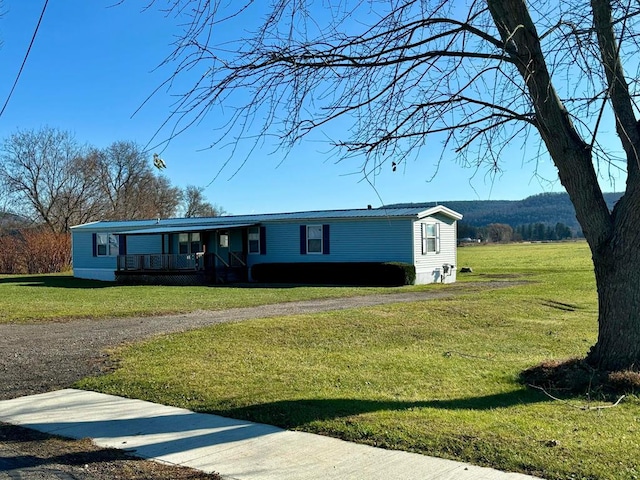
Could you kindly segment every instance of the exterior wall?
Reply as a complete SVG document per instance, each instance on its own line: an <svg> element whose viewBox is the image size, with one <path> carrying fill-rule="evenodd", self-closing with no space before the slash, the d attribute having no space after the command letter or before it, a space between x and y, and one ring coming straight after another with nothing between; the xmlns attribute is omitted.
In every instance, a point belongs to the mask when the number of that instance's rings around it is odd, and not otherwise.
<svg viewBox="0 0 640 480"><path fill-rule="evenodd" d="M266 253L247 254L248 267L261 263L294 262L382 262L393 261L414 264L416 268L416 284L437 282L450 283L456 280L457 257L456 252L456 221L446 214L438 213L420 220L404 217L363 217L327 220L322 218L294 221L279 220L261 222L265 235ZM93 233L112 233L111 227L91 229L86 227L72 232L72 248L74 272L75 277L115 281L116 256L94 256ZM177 235L145 234L127 236L127 253L132 254L162 253L164 240L164 253L178 252ZM300 225L329 225L329 254L301 253ZM425 223L438 223L440 231L440 251L422 254L422 237L421 226ZM229 246L232 251L248 252L246 228L229 228ZM217 234L212 231L203 237L209 253L220 251ZM443 265L451 266L445 275Z"/></svg>
<svg viewBox="0 0 640 480"><path fill-rule="evenodd" d="M128 235L126 238L126 254L162 254L162 235Z"/></svg>
<svg viewBox="0 0 640 480"><path fill-rule="evenodd" d="M101 230L96 230L95 232L81 231L76 231L72 232L72 248L73 270L75 277L80 278L108 281L115 281L115 271L117 267L117 261L116 256L94 256L93 233L111 233L111 231ZM135 254L152 253L162 253L162 235L132 235L127 237L127 253Z"/></svg>
<svg viewBox="0 0 640 480"><path fill-rule="evenodd" d="M93 232L81 231L83 232L72 232L72 248L73 270L75 277L80 278L109 281L115 281L116 256L107 256L93 257Z"/></svg>
<svg viewBox="0 0 640 480"><path fill-rule="evenodd" d="M346 220L314 220L292 223L277 222L263 224L266 228L266 254L248 254L248 266L260 263L283 262L378 262L392 261L413 263L412 240L412 223L411 219L389 218ZM301 255L300 246L300 225L320 225L329 225L330 254L309 253Z"/></svg>
<svg viewBox="0 0 640 480"><path fill-rule="evenodd" d="M447 216L438 214L418 220L413 222L413 244L416 272L416 284L423 284L436 282L449 283L456 282L457 260L457 224L455 220ZM440 248L439 253L429 252L425 254L422 253L422 235L421 224L435 223L439 225L440 233ZM449 269L448 273L444 273L444 265L449 265Z"/></svg>

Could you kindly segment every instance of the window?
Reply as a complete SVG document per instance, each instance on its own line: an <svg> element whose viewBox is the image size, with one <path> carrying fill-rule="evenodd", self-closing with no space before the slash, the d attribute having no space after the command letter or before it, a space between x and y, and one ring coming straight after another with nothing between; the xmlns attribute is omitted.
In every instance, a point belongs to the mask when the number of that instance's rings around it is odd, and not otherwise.
<svg viewBox="0 0 640 480"><path fill-rule="evenodd" d="M316 253L323 253L323 232L322 225L308 225L307 228L307 253L311 254Z"/></svg>
<svg viewBox="0 0 640 480"><path fill-rule="evenodd" d="M194 253L202 251L201 250L201 241L200 243L201 238L200 233L194 233L190 234L190 253Z"/></svg>
<svg viewBox="0 0 640 480"><path fill-rule="evenodd" d="M248 252L251 254L260 254L260 227L251 227L248 231Z"/></svg>
<svg viewBox="0 0 640 480"><path fill-rule="evenodd" d="M197 253L197 252L201 251L200 233L178 233L178 253L181 254Z"/></svg>
<svg viewBox="0 0 640 480"><path fill-rule="evenodd" d="M421 224L422 240L422 254L436 253L440 253L440 225L436 223L429 224L428 223Z"/></svg>
<svg viewBox="0 0 640 480"><path fill-rule="evenodd" d="M95 256L119 256L119 239L118 235L103 233L95 234Z"/></svg>
<svg viewBox="0 0 640 480"><path fill-rule="evenodd" d="M187 233L182 233L178 234L178 242L179 248L178 250L179 254L188 254L189 252L189 234Z"/></svg>
<svg viewBox="0 0 640 480"><path fill-rule="evenodd" d="M300 225L300 255L313 254L317 254L330 255L330 225L325 224L323 225Z"/></svg>
<svg viewBox="0 0 640 480"><path fill-rule="evenodd" d="M219 244L220 248L228 248L229 246L229 234L227 233L220 233L219 238Z"/></svg>

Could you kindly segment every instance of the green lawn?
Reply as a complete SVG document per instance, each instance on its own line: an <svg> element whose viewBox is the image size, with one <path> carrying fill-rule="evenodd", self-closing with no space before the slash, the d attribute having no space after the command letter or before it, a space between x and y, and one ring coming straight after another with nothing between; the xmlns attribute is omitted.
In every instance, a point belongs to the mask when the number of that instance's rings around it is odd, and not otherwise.
<svg viewBox="0 0 640 480"><path fill-rule="evenodd" d="M632 479L640 477L640 398L629 395L618 407L600 410L585 410L580 407L599 405L598 394L558 402L518 384L518 373L544 359L583 356L596 339L596 296L588 249L584 243L464 247L459 250L459 266L471 266L475 273L462 277L460 282L509 279L527 282L511 288L470 292L455 298L310 315L302 315L222 325L157 339L118 350L119 369L110 375L81 382L80 387L328 435L362 443L452 458L512 471L528 472L552 479Z"/></svg>
<svg viewBox="0 0 640 480"><path fill-rule="evenodd" d="M155 286L123 286L112 283L72 278L70 274L55 275L0 275L0 323L31 321L46 321L79 318L95 318L156 315L191 312L197 310L216 310L313 299L344 297L377 293L390 293L400 291L416 291L435 287L415 286L392 288L332 287L290 287L284 286L270 287L255 285L250 287L208 286L185 287Z"/></svg>

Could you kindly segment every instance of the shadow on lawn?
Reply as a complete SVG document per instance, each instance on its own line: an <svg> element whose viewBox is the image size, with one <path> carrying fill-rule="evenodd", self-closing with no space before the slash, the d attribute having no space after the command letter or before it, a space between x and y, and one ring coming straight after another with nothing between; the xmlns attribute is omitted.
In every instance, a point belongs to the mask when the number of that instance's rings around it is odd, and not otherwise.
<svg viewBox="0 0 640 480"><path fill-rule="evenodd" d="M117 286L115 283L102 281L82 279L76 278L69 275L19 275L15 276L0 277L0 284L17 284L21 286L34 287L64 288L83 289L90 289L105 288Z"/></svg>
<svg viewBox="0 0 640 480"><path fill-rule="evenodd" d="M287 400L255 405L218 412L204 412L208 413L216 413L227 417L277 425L284 428L293 428L308 424L315 421L323 421L381 411L397 411L417 409L473 410L482 411L544 402L549 401L548 397L538 392L523 389L510 392L485 396L450 400L439 400L410 402L400 401L386 401L347 399L317 399Z"/></svg>
<svg viewBox="0 0 640 480"><path fill-rule="evenodd" d="M35 287L63 288L78 289L92 289L107 288L125 286L136 286L134 285L127 285L114 282L77 278L70 275L30 275L27 274L23 275L0 277L0 284L19 284L20 286ZM191 287L196 286L220 289L227 289L231 288L236 289L292 289L304 287L322 287L326 288L345 287L357 287L357 285L312 284L272 283L244 283L214 284L193 285L153 284L140 284L140 286L150 286Z"/></svg>

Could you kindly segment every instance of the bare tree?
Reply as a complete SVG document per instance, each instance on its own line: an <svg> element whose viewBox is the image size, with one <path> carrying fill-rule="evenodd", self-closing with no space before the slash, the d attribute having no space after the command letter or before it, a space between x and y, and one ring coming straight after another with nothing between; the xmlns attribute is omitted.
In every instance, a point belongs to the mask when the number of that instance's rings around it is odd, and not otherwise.
<svg viewBox="0 0 640 480"><path fill-rule="evenodd" d="M179 206L182 201L182 190L178 187L172 186L168 178L161 175L152 175L148 180L145 188L140 190L141 195L145 196L150 200L144 203L140 201L140 207L142 210L144 218L154 218L156 217L165 218L176 217Z"/></svg>
<svg viewBox="0 0 640 480"><path fill-rule="evenodd" d="M637 63L640 4L618 0L574 0L566 2L527 2L520 0L474 0L464 4L450 0L414 0L313 2L302 0L275 0L267 7L251 0L229 3L218 0L170 0L169 12L190 17L186 29L166 63L175 62L173 74L166 86L177 85L176 77L187 77L196 65L207 69L180 98L171 116L172 132L178 132L199 121L218 105L229 107L217 143L276 135L284 148L293 145L310 133L340 119L350 124L332 143L347 157L358 157L365 177L392 162L398 164L419 153L428 140L443 141L443 152L452 152L469 165L499 170L505 148L518 142L540 146L540 156L549 155L557 168L560 180L570 196L593 256L599 300L599 336L586 358L591 365L608 370L627 369L640 370L640 138L638 100L640 75ZM626 191L612 211L607 208L597 176L617 169L626 172ZM266 18L254 34L214 44L214 40L229 34L219 26L231 22L244 27L256 18ZM606 132L617 132L617 145L612 146Z"/></svg>
<svg viewBox="0 0 640 480"><path fill-rule="evenodd" d="M214 217L223 215L226 213L224 209L207 201L204 195L204 188L192 185L188 185L183 192L183 207L184 211L183 215L185 218L198 217Z"/></svg>
<svg viewBox="0 0 640 480"><path fill-rule="evenodd" d="M109 220L162 218L175 217L182 199L182 192L180 188L172 186L168 179L152 171L149 155L133 142L118 141L103 150L81 146L70 133L47 127L37 131L24 131L15 133L5 140L0 153L0 185L7 196L7 211L28 218L35 223L45 223L53 232L67 232L72 225L103 219Z"/></svg>
<svg viewBox="0 0 640 480"><path fill-rule="evenodd" d="M488 241L498 243L506 243L512 241L513 235L513 229L509 224L492 223L487 226L487 237Z"/></svg>
<svg viewBox="0 0 640 480"><path fill-rule="evenodd" d="M151 170L145 153L134 142L118 141L101 150L95 152L98 162L95 174L99 183L104 203L104 209L103 214L105 219L138 219L139 212L138 205L141 185L146 181L151 174Z"/></svg>
<svg viewBox="0 0 640 480"><path fill-rule="evenodd" d="M37 131L33 130L17 132L6 139L0 153L0 184L4 186L11 201L9 209L12 213L26 217L37 223L45 223L52 232L67 232L72 225L86 222L95 219L100 209L96 182L91 172L95 164L87 149L79 144L70 133L47 127Z"/></svg>
<svg viewBox="0 0 640 480"><path fill-rule="evenodd" d="M183 195L179 188L173 187L165 177L159 177L151 170L150 155L134 142L128 141L118 141L103 149L94 153L98 160L94 174L97 179L104 205L101 218L113 220L154 218L158 216L165 217L175 216Z"/></svg>

